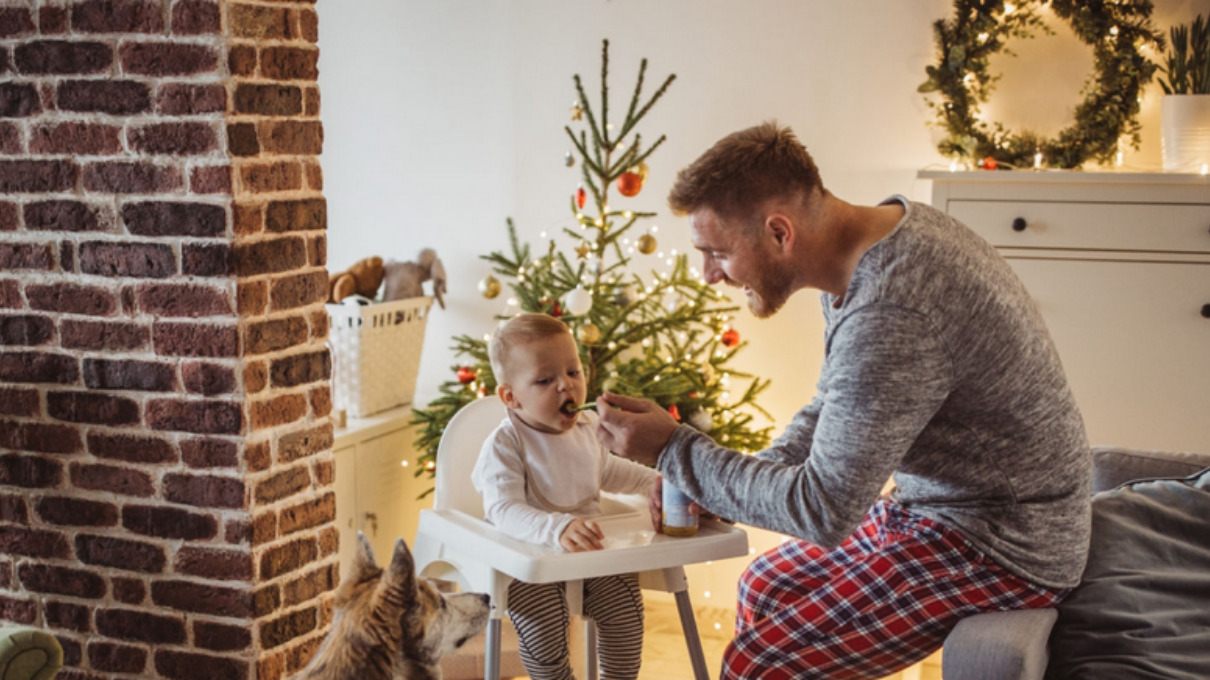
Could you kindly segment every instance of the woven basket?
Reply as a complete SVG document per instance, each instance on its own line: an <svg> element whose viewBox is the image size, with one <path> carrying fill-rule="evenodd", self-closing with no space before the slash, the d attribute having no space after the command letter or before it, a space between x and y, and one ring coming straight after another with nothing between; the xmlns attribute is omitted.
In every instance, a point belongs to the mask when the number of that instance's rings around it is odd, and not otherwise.
<svg viewBox="0 0 1210 680"><path fill-rule="evenodd" d="M429 297L418 297L398 301L361 305L326 304L331 323L329 339L333 362L333 402L336 409L346 409L350 417L365 417L384 410L412 403L423 343L426 321L433 299Z"/></svg>

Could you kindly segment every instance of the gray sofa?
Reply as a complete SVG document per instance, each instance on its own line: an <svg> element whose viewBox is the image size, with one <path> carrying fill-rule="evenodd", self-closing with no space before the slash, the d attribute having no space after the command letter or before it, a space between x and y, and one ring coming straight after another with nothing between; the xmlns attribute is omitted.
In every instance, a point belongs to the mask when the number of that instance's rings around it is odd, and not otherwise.
<svg viewBox="0 0 1210 680"><path fill-rule="evenodd" d="M1055 609L989 613L963 619L951 632L944 643L942 662L944 680L1043 680L1051 656L1047 645L1059 612ZM1210 454L1149 452L1107 448L1093 449L1093 493L1111 489L1130 481L1159 478L1183 478L1210 467ZM1210 533L1210 518L1206 518L1206 531Z"/></svg>

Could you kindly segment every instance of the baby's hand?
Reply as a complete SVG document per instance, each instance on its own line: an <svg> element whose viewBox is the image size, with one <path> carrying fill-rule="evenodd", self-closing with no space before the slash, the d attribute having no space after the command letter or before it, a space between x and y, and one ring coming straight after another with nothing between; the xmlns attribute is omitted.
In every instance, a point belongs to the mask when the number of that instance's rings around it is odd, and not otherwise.
<svg viewBox="0 0 1210 680"><path fill-rule="evenodd" d="M604 535L596 522L580 518L575 518L566 526L559 539L560 545L569 552L576 552L602 549Z"/></svg>

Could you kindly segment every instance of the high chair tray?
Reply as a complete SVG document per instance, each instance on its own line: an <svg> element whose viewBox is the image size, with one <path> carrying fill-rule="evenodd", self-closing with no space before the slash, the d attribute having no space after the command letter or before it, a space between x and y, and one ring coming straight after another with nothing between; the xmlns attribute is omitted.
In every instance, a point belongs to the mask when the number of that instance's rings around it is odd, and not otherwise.
<svg viewBox="0 0 1210 680"><path fill-rule="evenodd" d="M504 534L485 521L457 510L422 510L418 533L430 536L442 545L442 551L488 556L493 568L516 579L531 583L544 583L597 577L619 573L619 565L625 565L625 571L647 571L745 555L748 551L747 535L743 530L724 523L708 520L702 522L697 535L692 537L672 537L654 532L647 511L633 511L596 517L605 535L604 550L569 553L515 539Z"/></svg>

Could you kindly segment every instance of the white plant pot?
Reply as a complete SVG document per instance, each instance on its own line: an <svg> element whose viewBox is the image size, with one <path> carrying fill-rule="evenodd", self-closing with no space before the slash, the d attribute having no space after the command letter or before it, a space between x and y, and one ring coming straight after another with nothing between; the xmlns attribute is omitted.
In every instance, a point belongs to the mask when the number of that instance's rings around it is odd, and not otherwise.
<svg viewBox="0 0 1210 680"><path fill-rule="evenodd" d="M1170 172L1202 172L1210 161L1210 94L1164 95L1161 106L1162 144L1163 169Z"/></svg>

